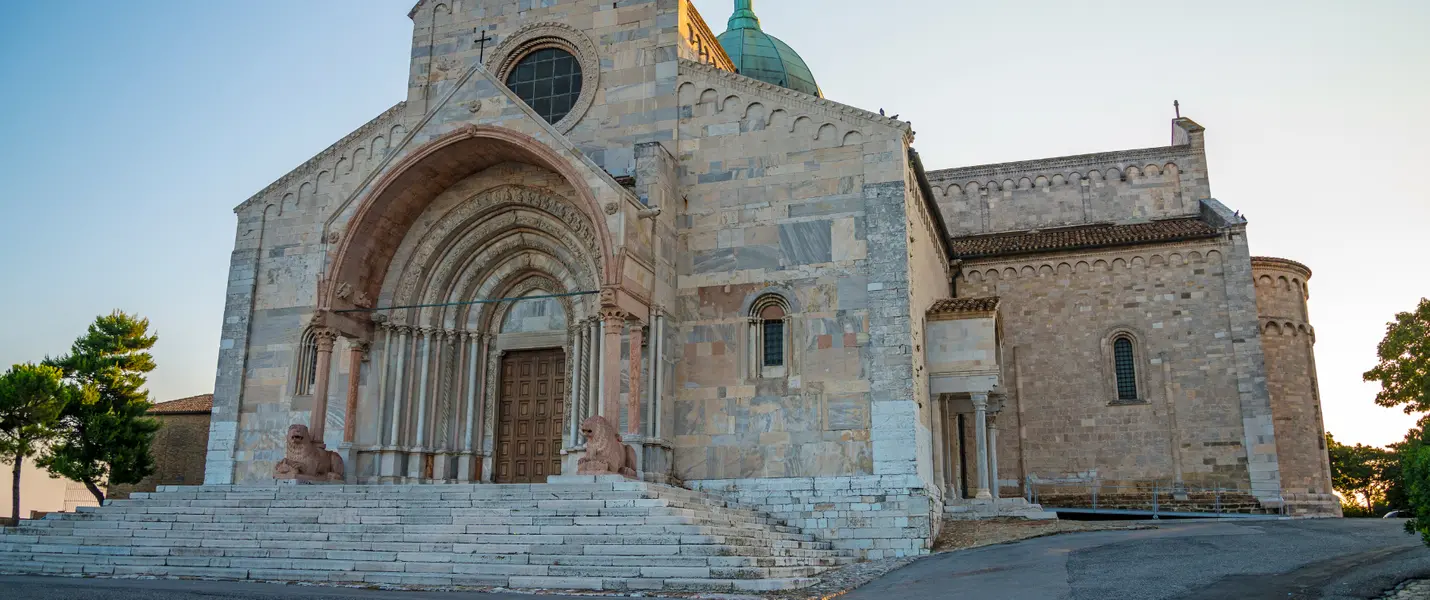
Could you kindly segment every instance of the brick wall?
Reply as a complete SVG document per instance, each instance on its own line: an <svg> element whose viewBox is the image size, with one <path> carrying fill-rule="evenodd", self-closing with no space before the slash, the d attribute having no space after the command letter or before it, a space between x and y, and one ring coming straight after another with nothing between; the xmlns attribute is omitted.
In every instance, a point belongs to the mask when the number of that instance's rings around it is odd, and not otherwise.
<svg viewBox="0 0 1430 600"><path fill-rule="evenodd" d="M210 429L210 414L206 413L191 414L170 414L150 415L161 424L149 449L154 460L155 472L137 484L127 485L110 485L106 494L108 498L117 499L127 498L132 492L152 492L160 485L198 485L203 483L205 471L205 450L208 444Z"/></svg>
<svg viewBox="0 0 1430 600"><path fill-rule="evenodd" d="M1250 485L1232 336L1228 318L1226 277L1229 246L1224 239L1119 250L1076 252L1048 256L975 261L965 266L957 286L959 297L1001 296L1008 403L1000 417L999 478L1007 486L1030 474L1043 479L1098 478L1106 481L1173 480L1173 426L1179 431L1181 468L1188 484ZM1125 332L1135 338L1139 402L1118 403L1112 369L1111 336ZM1175 425L1168 405L1175 401Z"/></svg>

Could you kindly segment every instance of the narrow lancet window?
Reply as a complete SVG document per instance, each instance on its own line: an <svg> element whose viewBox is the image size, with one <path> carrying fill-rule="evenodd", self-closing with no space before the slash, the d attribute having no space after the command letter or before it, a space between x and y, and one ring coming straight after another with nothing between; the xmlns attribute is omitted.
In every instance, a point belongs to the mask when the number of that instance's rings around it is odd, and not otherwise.
<svg viewBox="0 0 1430 600"><path fill-rule="evenodd" d="M302 334L297 357L297 376L295 380L294 394L300 396L311 395L313 386L316 380L316 371L318 347L315 334L312 329L308 329Z"/></svg>
<svg viewBox="0 0 1430 600"><path fill-rule="evenodd" d="M1138 401L1133 343L1128 337L1119 337L1114 342L1114 362L1118 397L1118 401Z"/></svg>

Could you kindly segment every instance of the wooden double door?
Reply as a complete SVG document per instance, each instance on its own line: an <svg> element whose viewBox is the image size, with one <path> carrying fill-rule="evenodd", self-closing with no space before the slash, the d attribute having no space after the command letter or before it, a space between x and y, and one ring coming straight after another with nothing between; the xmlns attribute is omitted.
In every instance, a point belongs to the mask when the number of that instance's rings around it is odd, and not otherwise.
<svg viewBox="0 0 1430 600"><path fill-rule="evenodd" d="M565 356L561 349L509 352L503 357L497 412L495 456L495 482L500 483L544 483L547 476L560 474L564 406L567 388Z"/></svg>

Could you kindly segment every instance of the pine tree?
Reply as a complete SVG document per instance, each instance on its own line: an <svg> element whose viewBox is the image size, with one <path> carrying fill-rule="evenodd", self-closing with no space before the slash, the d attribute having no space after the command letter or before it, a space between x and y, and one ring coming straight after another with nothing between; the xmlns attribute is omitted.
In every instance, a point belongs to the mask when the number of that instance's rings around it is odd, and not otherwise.
<svg viewBox="0 0 1430 600"><path fill-rule="evenodd" d="M11 462L13 467L11 519L18 522L20 510L21 473L25 458L36 454L47 439L54 435L54 427L68 394L78 389L63 383L61 369L45 365L17 364L0 376L0 462Z"/></svg>
<svg viewBox="0 0 1430 600"><path fill-rule="evenodd" d="M157 336L148 334L149 321L116 311L110 315L100 316L72 346L70 354L46 361L61 369L67 379L93 393L72 395L67 400L58 423L56 438L39 462L53 474L82 482L102 505L105 498L101 485L137 483L155 470L149 448L160 423L144 416L151 406L145 389L146 375L156 367L149 351L157 341Z"/></svg>

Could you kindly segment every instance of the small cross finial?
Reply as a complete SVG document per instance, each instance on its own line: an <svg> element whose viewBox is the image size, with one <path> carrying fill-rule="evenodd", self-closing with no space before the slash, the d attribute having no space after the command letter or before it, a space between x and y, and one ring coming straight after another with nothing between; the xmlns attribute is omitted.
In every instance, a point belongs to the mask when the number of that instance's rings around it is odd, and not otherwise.
<svg viewBox="0 0 1430 600"><path fill-rule="evenodd" d="M484 51L486 42L493 40L488 36L486 32L481 30L481 28L474 28L474 35L480 31L482 37L474 39L474 43L479 43L479 62L484 62Z"/></svg>
<svg viewBox="0 0 1430 600"><path fill-rule="evenodd" d="M1179 102L1176 100L1174 100L1174 109L1176 117L1176 118L1180 118L1180 111Z"/></svg>

